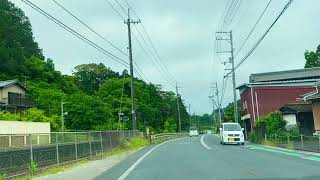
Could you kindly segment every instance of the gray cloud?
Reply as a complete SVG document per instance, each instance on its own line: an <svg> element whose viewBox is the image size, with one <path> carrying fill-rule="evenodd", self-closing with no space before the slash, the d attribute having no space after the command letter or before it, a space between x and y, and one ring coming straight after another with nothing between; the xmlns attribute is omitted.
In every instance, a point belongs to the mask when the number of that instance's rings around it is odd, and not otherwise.
<svg viewBox="0 0 320 180"><path fill-rule="evenodd" d="M165 0L161 1L149 0L129 0L143 22L168 69L181 86L181 93L186 102L191 104L192 110L198 113L210 112L212 108L207 96L212 92L209 88L211 83L216 81L221 85L224 67L214 52L213 45L214 33L217 28L219 21L227 0L211 0L193 1L177 0L173 1ZM315 49L319 43L320 35L320 24L316 21L320 14L317 7L320 7L320 1L314 0L307 1L295 1L257 49L237 71L237 85L248 81L248 76L252 73L299 68L303 68L304 60L303 54L306 49ZM12 0L18 7L22 8L30 19L33 27L35 38L43 49L46 56L54 59L57 69L69 74L77 64L92 62L101 62L118 71L122 71L124 67L111 60L107 57L93 49L52 23L18 0ZM127 42L127 30L123 22L113 11L104 0L87 1L71 0L58 0L64 6L86 22L106 38L126 52ZM231 26L234 33L235 43L235 49L237 50L268 1L264 0L258 1L248 0L243 2L239 11ZM50 0L31 0L36 4L86 36L125 60L128 59L86 29L64 12ZM152 63L147 59L142 50L134 39L133 43L134 51L134 58L151 82L162 84L167 90L173 90L162 75L158 72ZM244 55L272 21L287 1L273 1L265 16L243 50L236 59L237 62ZM232 97L231 84L229 80L223 104L230 102ZM135 34L139 33L133 28ZM118 0L124 5L124 1ZM224 56L222 60L228 57Z"/></svg>

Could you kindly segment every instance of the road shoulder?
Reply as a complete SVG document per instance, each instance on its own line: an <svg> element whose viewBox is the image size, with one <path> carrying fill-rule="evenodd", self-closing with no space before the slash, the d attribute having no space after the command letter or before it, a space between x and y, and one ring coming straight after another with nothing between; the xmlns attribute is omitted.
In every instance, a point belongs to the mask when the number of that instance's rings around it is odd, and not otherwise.
<svg viewBox="0 0 320 180"><path fill-rule="evenodd" d="M114 155L108 157L100 160L96 160L88 162L72 168L57 173L38 177L37 177L33 179L40 180L47 180L66 179L80 179L82 180L93 179L101 174L106 171L110 169L116 165L130 156L144 149L148 149L148 146L146 146L126 153Z"/></svg>
<svg viewBox="0 0 320 180"><path fill-rule="evenodd" d="M287 155L290 156L297 157L305 159L307 159L315 161L320 161L320 153L310 152L306 151L294 150L278 147L270 146L266 145L254 144L249 144L245 146L248 148L254 150L254 149L266 151L274 153Z"/></svg>

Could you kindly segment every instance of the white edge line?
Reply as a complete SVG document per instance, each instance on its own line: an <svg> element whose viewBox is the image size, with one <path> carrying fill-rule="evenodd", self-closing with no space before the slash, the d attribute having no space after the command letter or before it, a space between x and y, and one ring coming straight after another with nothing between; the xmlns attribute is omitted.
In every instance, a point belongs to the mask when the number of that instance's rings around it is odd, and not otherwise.
<svg viewBox="0 0 320 180"><path fill-rule="evenodd" d="M117 179L120 180L125 180L128 176L136 167L136 166L140 164L143 159L147 157L150 153L160 146L167 143L171 141L177 140L178 139L173 139L168 141L163 142L160 144L159 144L151 149L141 157L129 168ZM181 138L177 138L179 139Z"/></svg>
<svg viewBox="0 0 320 180"><path fill-rule="evenodd" d="M202 135L201 139L200 140L201 144L207 149L209 149L207 150L213 149L207 145L204 141L204 136L206 135Z"/></svg>

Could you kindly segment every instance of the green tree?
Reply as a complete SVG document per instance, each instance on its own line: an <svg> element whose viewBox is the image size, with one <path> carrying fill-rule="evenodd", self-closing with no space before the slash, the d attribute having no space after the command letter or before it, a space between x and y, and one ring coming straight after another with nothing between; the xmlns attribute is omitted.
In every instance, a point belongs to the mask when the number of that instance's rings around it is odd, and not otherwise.
<svg viewBox="0 0 320 180"><path fill-rule="evenodd" d="M107 79L115 77L119 77L119 74L106 67L101 63L99 64L92 63L90 64L84 64L76 66L75 69L76 71L72 74L74 74L78 81L79 85L83 91L91 94L98 90L100 85L106 81Z"/></svg>
<svg viewBox="0 0 320 180"><path fill-rule="evenodd" d="M0 72L6 74L10 76L16 77L20 74L26 74L27 72L25 65L26 59L34 56L39 58L44 59L42 52L38 45L34 40L33 36L30 22L21 9L15 7L12 3L7 0L1 0L0 7L0 57L1 61Z"/></svg>
<svg viewBox="0 0 320 180"><path fill-rule="evenodd" d="M232 102L228 104L224 109L224 113L221 115L224 115L224 121L226 122L230 121L234 121L234 103ZM240 100L237 100L238 114L238 119L240 122L241 118L241 105Z"/></svg>
<svg viewBox="0 0 320 180"><path fill-rule="evenodd" d="M304 68L320 67L320 45L318 46L316 51L308 51L308 50L304 53L305 59L306 60Z"/></svg>
<svg viewBox="0 0 320 180"><path fill-rule="evenodd" d="M67 129L74 130L95 130L97 129L102 130L107 130L114 129L115 124L112 118L111 113L111 107L106 103L99 98L82 93L77 93L70 96L67 100L65 106L65 111L69 113L65 116L65 122Z"/></svg>

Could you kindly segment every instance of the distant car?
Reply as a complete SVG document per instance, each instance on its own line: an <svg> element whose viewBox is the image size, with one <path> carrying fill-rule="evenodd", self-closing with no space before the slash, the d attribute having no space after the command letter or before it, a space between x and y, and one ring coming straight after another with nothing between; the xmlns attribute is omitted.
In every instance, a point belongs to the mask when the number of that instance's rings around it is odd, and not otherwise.
<svg viewBox="0 0 320 180"><path fill-rule="evenodd" d="M206 133L208 134L212 134L212 131L211 130L207 130Z"/></svg>
<svg viewBox="0 0 320 180"><path fill-rule="evenodd" d="M194 136L198 136L199 134L199 133L197 129L198 128L192 127L189 129L189 135L190 137Z"/></svg>
<svg viewBox="0 0 320 180"><path fill-rule="evenodd" d="M220 143L223 144L240 144L244 145L244 136L243 131L244 129L237 123L222 123L222 125L220 129L220 139L221 137Z"/></svg>

